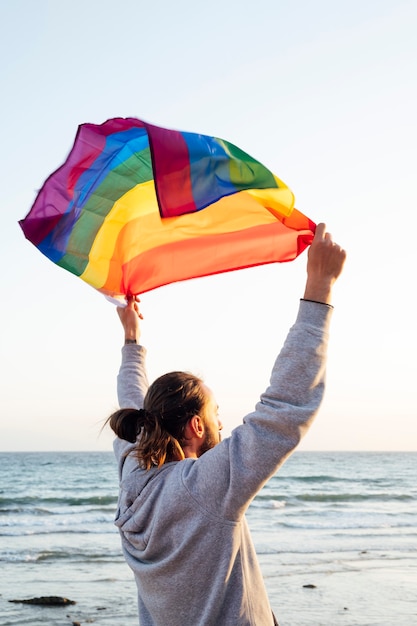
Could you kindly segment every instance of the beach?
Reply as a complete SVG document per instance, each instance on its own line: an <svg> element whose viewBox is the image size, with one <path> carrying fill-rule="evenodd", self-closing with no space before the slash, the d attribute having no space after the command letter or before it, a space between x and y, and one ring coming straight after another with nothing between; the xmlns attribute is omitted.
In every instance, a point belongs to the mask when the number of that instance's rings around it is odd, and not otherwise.
<svg viewBox="0 0 417 626"><path fill-rule="evenodd" d="M250 506L247 515L273 609L281 626L326 626L409 625L417 622L417 489L415 485L416 453L398 453L296 452L268 483ZM117 472L112 452L76 453L0 453L0 559L1 563L0 624L7 626L47 624L51 626L94 623L99 625L128 626L138 625L135 586L132 575L122 557L119 538L113 520L117 497ZM77 603L65 606L41 606L10 602L41 596L63 596Z"/></svg>

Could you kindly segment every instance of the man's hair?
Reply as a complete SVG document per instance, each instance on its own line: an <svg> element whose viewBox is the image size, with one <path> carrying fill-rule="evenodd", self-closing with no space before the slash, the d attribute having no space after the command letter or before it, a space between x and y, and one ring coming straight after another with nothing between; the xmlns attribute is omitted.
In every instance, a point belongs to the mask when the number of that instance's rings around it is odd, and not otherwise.
<svg viewBox="0 0 417 626"><path fill-rule="evenodd" d="M207 397L203 387L203 380L189 373L174 371L157 378L150 386L144 399L144 409L122 409L114 413L109 417L108 422L115 433L119 438L132 442L136 442L135 452L142 467L149 469L153 466L160 466L167 462L185 459L182 446L185 440L184 430L189 420L195 415L200 415L207 401Z"/></svg>

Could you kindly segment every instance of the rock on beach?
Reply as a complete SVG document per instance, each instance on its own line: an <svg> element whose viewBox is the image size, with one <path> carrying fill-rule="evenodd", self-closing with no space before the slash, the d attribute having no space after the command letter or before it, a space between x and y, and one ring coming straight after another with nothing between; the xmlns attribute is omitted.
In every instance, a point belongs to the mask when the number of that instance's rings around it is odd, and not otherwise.
<svg viewBox="0 0 417 626"><path fill-rule="evenodd" d="M58 596L42 596L26 599L17 599L9 600L9 602L18 603L30 604L34 605L55 606L64 606L76 604L76 602L64 597Z"/></svg>

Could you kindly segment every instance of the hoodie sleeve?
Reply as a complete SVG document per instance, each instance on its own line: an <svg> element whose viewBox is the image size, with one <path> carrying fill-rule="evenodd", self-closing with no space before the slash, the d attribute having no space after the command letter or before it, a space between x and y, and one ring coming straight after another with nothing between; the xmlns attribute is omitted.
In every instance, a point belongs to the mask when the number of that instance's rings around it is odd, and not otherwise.
<svg viewBox="0 0 417 626"><path fill-rule="evenodd" d="M117 380L117 388L119 408L134 408L138 409L143 407L143 402L149 385L146 368L146 350L143 346L134 344L128 344L122 347L122 360ZM135 445L122 439L116 438L113 445L114 451L119 464L119 476L121 479L123 473L129 472L137 464L129 454L134 449Z"/></svg>
<svg viewBox="0 0 417 626"><path fill-rule="evenodd" d="M333 308L327 305L301 300L298 316L273 367L269 386L262 395L253 412L245 417L242 424L233 431L231 436L200 457L184 474L184 484L195 499L199 501L205 509L214 512L218 511L221 502L222 513L228 520L237 520L242 516L255 495L284 462L295 448L311 424L323 399L324 392L328 337L328 329Z"/></svg>
<svg viewBox="0 0 417 626"><path fill-rule="evenodd" d="M122 361L117 380L117 387L118 399L120 408L134 408L138 409L143 407L143 402L149 385L147 376L146 365L146 350L143 346L134 344L128 344L122 347Z"/></svg>

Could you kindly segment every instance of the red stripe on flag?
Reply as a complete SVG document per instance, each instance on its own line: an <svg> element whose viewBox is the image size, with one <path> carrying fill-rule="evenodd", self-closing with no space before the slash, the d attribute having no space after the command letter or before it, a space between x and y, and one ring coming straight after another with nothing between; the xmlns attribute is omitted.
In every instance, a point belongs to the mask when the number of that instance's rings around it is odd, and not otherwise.
<svg viewBox="0 0 417 626"><path fill-rule="evenodd" d="M270 224L251 227L245 230L173 242L144 252L122 266L116 263L110 264L109 273L106 283L99 291L108 295L122 294L127 295L143 293L164 285L183 280L270 263L293 261L311 242L313 234L309 227L315 225L302 214L297 212L296 219L298 229L289 228L279 221ZM114 252L117 258L120 242Z"/></svg>
<svg viewBox="0 0 417 626"><path fill-rule="evenodd" d="M197 209L193 198L188 147L181 132L157 127L149 124L145 124L149 139L152 157L155 186L160 210L161 217L173 217L188 213L195 212Z"/></svg>

